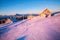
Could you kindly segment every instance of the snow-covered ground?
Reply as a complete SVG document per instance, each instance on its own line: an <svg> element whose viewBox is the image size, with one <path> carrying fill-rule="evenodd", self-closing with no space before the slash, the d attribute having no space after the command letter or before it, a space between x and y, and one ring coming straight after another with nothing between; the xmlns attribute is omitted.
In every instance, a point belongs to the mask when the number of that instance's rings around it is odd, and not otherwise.
<svg viewBox="0 0 60 40"><path fill-rule="evenodd" d="M60 15L58 16L54 16L46 18L42 18L38 17L31 19L24 20L20 22L15 23L3 26L4 27L0 28L0 39L3 40L60 40Z"/></svg>

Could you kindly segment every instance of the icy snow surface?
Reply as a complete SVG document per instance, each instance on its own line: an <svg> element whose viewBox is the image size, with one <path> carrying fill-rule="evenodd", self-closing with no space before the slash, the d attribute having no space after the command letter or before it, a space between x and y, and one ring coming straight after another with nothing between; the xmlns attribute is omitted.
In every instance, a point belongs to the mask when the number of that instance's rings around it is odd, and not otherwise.
<svg viewBox="0 0 60 40"><path fill-rule="evenodd" d="M32 19L28 19L15 23L13 23L8 25L4 25L4 26L0 28L0 40L60 40L60 15L58 16L54 16L46 18L42 18L38 17Z"/></svg>

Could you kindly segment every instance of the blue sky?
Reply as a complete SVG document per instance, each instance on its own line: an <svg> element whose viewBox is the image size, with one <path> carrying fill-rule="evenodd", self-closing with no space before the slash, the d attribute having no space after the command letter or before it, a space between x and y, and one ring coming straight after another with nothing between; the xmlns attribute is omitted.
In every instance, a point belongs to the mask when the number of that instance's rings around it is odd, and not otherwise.
<svg viewBox="0 0 60 40"><path fill-rule="evenodd" d="M23 13L21 14L28 13L36 13L41 12L46 8L47 8L53 12L58 11L60 11L60 0L0 0L0 15L3 14L12 14L21 13L19 14Z"/></svg>

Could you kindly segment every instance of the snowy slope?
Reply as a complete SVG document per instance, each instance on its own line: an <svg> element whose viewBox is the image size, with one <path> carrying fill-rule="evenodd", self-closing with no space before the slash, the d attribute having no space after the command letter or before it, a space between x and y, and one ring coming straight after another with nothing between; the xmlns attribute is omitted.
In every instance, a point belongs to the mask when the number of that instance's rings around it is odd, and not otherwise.
<svg viewBox="0 0 60 40"><path fill-rule="evenodd" d="M2 30L3 28L0 28L0 32L1 34L0 34L0 38L1 40L60 40L60 15L59 16L53 16L48 18L40 18L40 17L37 17L32 19L28 19L21 22L18 22L14 24L11 24L12 25L6 26L5 30ZM5 26L4 26L5 27ZM5 31L6 30L6 31ZM2 32L2 33L1 32ZM24 39L23 39L24 38Z"/></svg>

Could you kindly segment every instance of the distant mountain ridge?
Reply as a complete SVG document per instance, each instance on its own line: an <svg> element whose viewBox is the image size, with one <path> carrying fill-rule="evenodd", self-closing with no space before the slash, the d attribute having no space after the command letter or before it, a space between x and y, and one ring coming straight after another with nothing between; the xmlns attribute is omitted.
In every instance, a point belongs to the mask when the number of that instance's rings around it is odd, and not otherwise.
<svg viewBox="0 0 60 40"><path fill-rule="evenodd" d="M50 15L53 16L56 14L60 13L60 11L56 12L54 12Z"/></svg>
<svg viewBox="0 0 60 40"><path fill-rule="evenodd" d="M15 15L5 15L3 16L3 15L0 15L0 20L7 20L8 19L12 20L14 22L20 21L24 19L27 19L27 18L30 14L15 14ZM60 11L51 13L51 16L54 16L55 14L60 15ZM32 16L39 16L39 14L31 14ZM20 16L21 16L21 17ZM20 18L19 18L20 17Z"/></svg>

